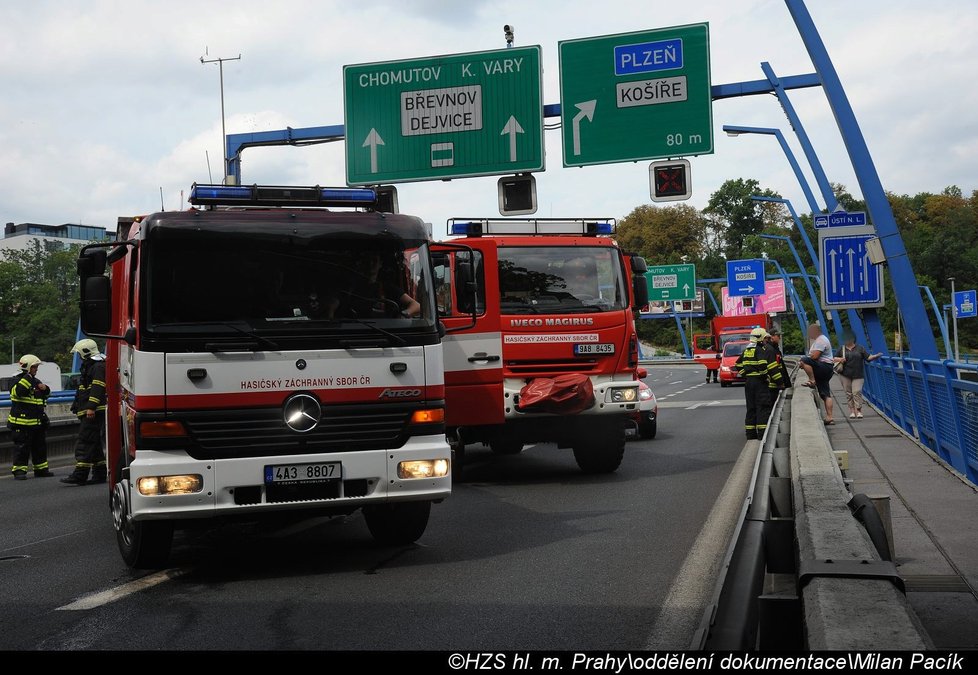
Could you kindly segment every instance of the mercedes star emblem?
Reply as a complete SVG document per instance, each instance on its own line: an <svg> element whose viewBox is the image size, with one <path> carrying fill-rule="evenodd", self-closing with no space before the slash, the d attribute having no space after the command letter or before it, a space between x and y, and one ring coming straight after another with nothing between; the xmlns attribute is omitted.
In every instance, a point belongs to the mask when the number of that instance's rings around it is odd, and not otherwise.
<svg viewBox="0 0 978 675"><path fill-rule="evenodd" d="M312 431L319 423L322 411L319 401L311 395L305 394L296 394L286 400L283 410L285 424L294 431L301 433Z"/></svg>

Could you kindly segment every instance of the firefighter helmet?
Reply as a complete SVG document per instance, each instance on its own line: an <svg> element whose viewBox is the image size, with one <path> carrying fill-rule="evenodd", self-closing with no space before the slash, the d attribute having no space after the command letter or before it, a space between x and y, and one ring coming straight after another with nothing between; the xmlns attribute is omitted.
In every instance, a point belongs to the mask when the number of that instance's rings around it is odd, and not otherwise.
<svg viewBox="0 0 978 675"><path fill-rule="evenodd" d="M99 349L95 341L89 338L88 338L77 341L70 351L75 352L82 356L82 358L90 358L98 354L99 354Z"/></svg>
<svg viewBox="0 0 978 675"><path fill-rule="evenodd" d="M19 363L20 369L25 372L30 370L31 368L40 364L41 360L35 354L25 354L20 358Z"/></svg>
<svg viewBox="0 0 978 675"><path fill-rule="evenodd" d="M758 342L769 336L765 328L757 327L752 330L750 337L753 342Z"/></svg>

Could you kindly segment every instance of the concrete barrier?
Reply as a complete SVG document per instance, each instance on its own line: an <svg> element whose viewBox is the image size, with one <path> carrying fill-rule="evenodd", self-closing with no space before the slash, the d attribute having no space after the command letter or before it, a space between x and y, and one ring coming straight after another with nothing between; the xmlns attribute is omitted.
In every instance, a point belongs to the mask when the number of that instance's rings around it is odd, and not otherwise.
<svg viewBox="0 0 978 675"><path fill-rule="evenodd" d="M868 536L847 508L849 496L812 393L798 380L791 402L791 431L790 436L791 478L798 552L798 568L807 647L813 650L922 650L929 648L929 641L898 585L886 577L895 572L895 567L880 560Z"/></svg>

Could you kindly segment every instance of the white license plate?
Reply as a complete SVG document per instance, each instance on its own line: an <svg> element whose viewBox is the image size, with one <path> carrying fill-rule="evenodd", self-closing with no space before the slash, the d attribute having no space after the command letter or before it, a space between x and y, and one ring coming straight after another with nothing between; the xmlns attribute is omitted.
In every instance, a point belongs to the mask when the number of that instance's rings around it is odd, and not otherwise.
<svg viewBox="0 0 978 675"><path fill-rule="evenodd" d="M594 355L615 354L615 345L612 343L590 343L586 344L574 344L574 351L575 355Z"/></svg>
<svg viewBox="0 0 978 675"><path fill-rule="evenodd" d="M265 466L265 483L312 483L327 482L333 480L338 480L342 478L342 465L338 462L323 463L276 465Z"/></svg>

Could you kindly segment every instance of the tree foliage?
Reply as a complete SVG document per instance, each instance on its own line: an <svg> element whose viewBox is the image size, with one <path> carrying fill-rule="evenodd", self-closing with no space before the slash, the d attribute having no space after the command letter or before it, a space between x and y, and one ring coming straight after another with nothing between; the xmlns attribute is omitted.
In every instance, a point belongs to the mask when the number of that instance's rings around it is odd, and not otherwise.
<svg viewBox="0 0 978 675"><path fill-rule="evenodd" d="M25 250L7 249L0 251L0 345L9 350L15 340L15 360L25 353L34 353L43 360L56 362L66 372L72 360L69 351L73 344L78 320L78 279L76 273L77 247L62 248L57 242L44 242L33 240Z"/></svg>

